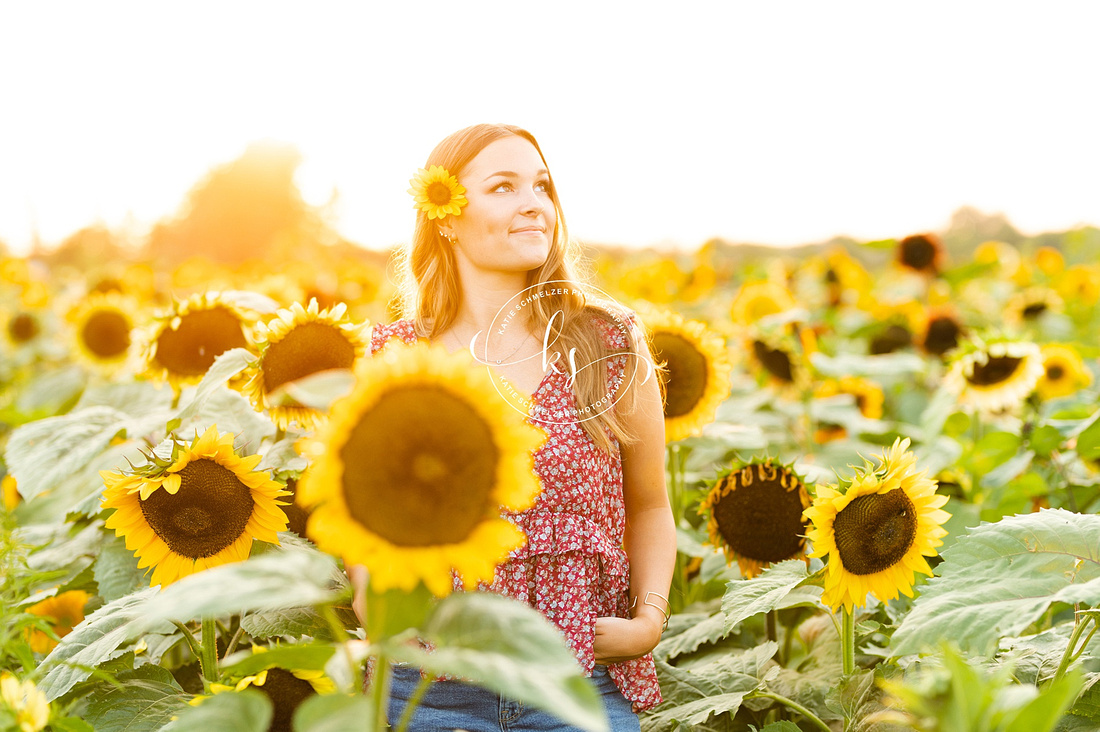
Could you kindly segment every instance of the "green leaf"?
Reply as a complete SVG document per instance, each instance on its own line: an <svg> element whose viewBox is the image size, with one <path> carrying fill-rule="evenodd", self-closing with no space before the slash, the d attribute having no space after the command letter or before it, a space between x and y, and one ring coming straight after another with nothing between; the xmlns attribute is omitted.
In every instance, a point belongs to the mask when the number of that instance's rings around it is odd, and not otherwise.
<svg viewBox="0 0 1100 732"><path fill-rule="evenodd" d="M1080 672L1071 671L1045 689L1037 697L1025 705L1005 728L1005 732L1049 732L1055 725L1077 697L1081 689L1083 681Z"/></svg>
<svg viewBox="0 0 1100 732"><path fill-rule="evenodd" d="M1036 454L1045 458L1050 456L1052 452L1060 447L1064 441L1062 434L1057 428L1048 424L1037 427L1028 440L1031 448Z"/></svg>
<svg viewBox="0 0 1100 732"><path fill-rule="evenodd" d="M221 673L226 676L241 677L255 674L267 668L276 667L297 670L322 670L336 651L336 647L326 643L274 645L263 652L242 651L225 660L220 669Z"/></svg>
<svg viewBox="0 0 1100 732"><path fill-rule="evenodd" d="M1036 513L1006 518L994 524L981 524L943 553L944 560L938 567L940 576L930 579L893 637L890 648L894 657L917 652L944 639L951 639L964 649L985 653L993 649L999 637L1017 636L1056 602L1100 604L1100 516L1077 514L1062 510L1042 510Z"/></svg>
<svg viewBox="0 0 1100 732"><path fill-rule="evenodd" d="M1035 455L1034 451L1028 450L1015 455L981 477L981 485L985 487L996 488L1003 486L1020 475L1030 467Z"/></svg>
<svg viewBox="0 0 1100 732"><path fill-rule="evenodd" d="M390 641L385 644L385 652L391 659L419 666L437 675L448 674L465 678L503 695L554 714L570 724L587 730L603 731L608 729L605 711L596 690L580 670L573 655L564 644L560 632L538 612L517 601L489 593L456 593L442 600L428 618L421 635L435 645L435 651L430 653L404 643Z"/></svg>
<svg viewBox="0 0 1100 732"><path fill-rule="evenodd" d="M779 670L771 660L778 649L777 643L769 641L735 656L724 654L707 665L688 669L680 668L658 661L657 666L664 702L647 714L644 721L646 730L661 730L676 729L676 722L691 725L704 724L710 717L728 712L735 713L740 707L746 695L761 687L769 677Z"/></svg>
<svg viewBox="0 0 1100 732"><path fill-rule="evenodd" d="M718 642L732 633L732 628L728 628L725 614L721 612L712 615L692 614L698 619L681 632L670 636L667 631L654 652L654 657L665 661L675 658L680 655L693 652L703 645Z"/></svg>
<svg viewBox="0 0 1100 732"><path fill-rule="evenodd" d="M229 380L249 366L254 358L245 348L234 348L219 355L195 388L188 401L183 404L174 418L183 423L187 423L199 417L211 397L225 386Z"/></svg>
<svg viewBox="0 0 1100 732"><path fill-rule="evenodd" d="M125 652L120 646L137 638L144 632L170 633L173 629L168 623L160 627L148 622L145 613L150 600L160 592L155 588L148 589L109 603L88 616L67 635L42 662L40 669L48 672L38 686L50 701L64 694L77 683L89 677L91 669Z"/></svg>
<svg viewBox="0 0 1100 732"><path fill-rule="evenodd" d="M364 721L373 717L373 706L371 698L361 695L325 694L312 696L300 705L294 714L292 727L295 732L344 732L348 730L356 730L364 727Z"/></svg>
<svg viewBox="0 0 1100 732"><path fill-rule="evenodd" d="M327 637L331 634L325 618L312 607L300 607L272 610L260 610L242 617L241 624L245 631L254 638L269 638L275 636L288 636L296 638L306 635L317 637Z"/></svg>
<svg viewBox="0 0 1100 732"><path fill-rule="evenodd" d="M803 732L797 725L792 722L784 720L771 723L762 728L759 729L759 732ZM751 730L755 728L750 725Z"/></svg>
<svg viewBox="0 0 1100 732"><path fill-rule="evenodd" d="M268 402L274 406L304 406L325 411L337 400L349 394L355 382L354 373L348 369L331 369L311 374L295 381L288 382L275 390L268 395Z"/></svg>
<svg viewBox="0 0 1100 732"><path fill-rule="evenodd" d="M63 717L52 719L49 726L50 732L97 732L87 721L74 717Z"/></svg>
<svg viewBox="0 0 1100 732"><path fill-rule="evenodd" d="M138 560L134 553L126 549L124 538L113 536L104 543L94 564L94 575L100 594L106 602L110 602L149 586L146 574L149 570L137 568Z"/></svg>
<svg viewBox="0 0 1100 732"><path fill-rule="evenodd" d="M805 563L800 560L789 560L774 565L752 580L734 580L728 583L722 605L727 633L752 616L782 607L792 607L798 605L817 605L821 594L821 589L813 586L801 586L809 577Z"/></svg>
<svg viewBox="0 0 1100 732"><path fill-rule="evenodd" d="M832 357L820 352L815 352L810 355L812 365L826 377L840 378L845 376L876 377L900 377L922 372L925 368L925 361L918 355L904 352L876 355L864 355L852 353L843 353Z"/></svg>
<svg viewBox="0 0 1100 732"><path fill-rule="evenodd" d="M1077 436L1076 449L1079 456L1086 459L1095 459L1100 458L1100 418L1093 422Z"/></svg>
<svg viewBox="0 0 1100 732"><path fill-rule="evenodd" d="M432 604L433 597L422 582L411 591L403 591L395 588L378 594L372 587L367 589L366 600L367 638L386 638L399 634L407 629L420 626L424 621Z"/></svg>
<svg viewBox="0 0 1100 732"><path fill-rule="evenodd" d="M240 692L223 692L204 699L196 706L187 705L185 709L180 710L176 720L164 728L164 732L267 732L273 716L273 705L264 693L251 689L246 689Z"/></svg>
<svg viewBox="0 0 1100 732"><path fill-rule="evenodd" d="M1085 717L1096 722L1100 722L1100 674L1095 673L1088 676L1084 688L1069 711L1073 715Z"/></svg>
<svg viewBox="0 0 1100 732"><path fill-rule="evenodd" d="M294 549L269 552L246 561L217 566L185 577L169 586L150 600L144 610L149 623L174 620L183 622L208 616L225 616L263 609L278 609L317 604L338 599L343 593L331 588L331 575L336 564L332 558L319 552Z"/></svg>
<svg viewBox="0 0 1100 732"><path fill-rule="evenodd" d="M132 680L119 687L105 686L103 694L95 694L89 702L84 718L99 732L155 732L165 727L175 715L187 708L188 695L177 686L151 680Z"/></svg>

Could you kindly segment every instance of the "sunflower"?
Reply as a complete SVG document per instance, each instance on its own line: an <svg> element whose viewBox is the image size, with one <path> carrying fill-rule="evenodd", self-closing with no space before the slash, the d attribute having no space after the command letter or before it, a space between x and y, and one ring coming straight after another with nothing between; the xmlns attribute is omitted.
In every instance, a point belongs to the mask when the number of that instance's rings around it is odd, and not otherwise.
<svg viewBox="0 0 1100 732"><path fill-rule="evenodd" d="M991 240L982 243L975 248L973 255L973 261L980 264L995 265L996 273L1006 278L1018 278L1024 268L1022 259L1019 250L1012 245L1001 241Z"/></svg>
<svg viewBox="0 0 1100 732"><path fill-rule="evenodd" d="M953 358L944 382L959 398L961 404L972 406L983 412L998 412L1018 406L1033 390L1044 372L1039 348L1035 343L998 337L985 341L976 337L962 346Z"/></svg>
<svg viewBox="0 0 1100 732"><path fill-rule="evenodd" d="M9 474L4 476L0 485L0 490L2 490L2 505L6 511L13 511L20 502L21 497L18 491L16 478L13 475Z"/></svg>
<svg viewBox="0 0 1100 732"><path fill-rule="evenodd" d="M458 183L457 179L441 166L432 165L428 170L420 169L414 178L410 179L411 188L407 190L415 199L414 207L425 212L429 220L442 218L447 215L460 216L462 207L468 203L464 195L466 189Z"/></svg>
<svg viewBox="0 0 1100 732"><path fill-rule="evenodd" d="M298 707L314 695L336 693L335 684L320 670L287 669L272 666L250 675L237 679L226 679L232 683L211 683L210 694L241 691L249 687L255 688L268 697L273 707L273 716L267 732L292 732L292 718ZM193 698L189 703L194 707L208 697L200 695ZM253 654L263 653L268 650L261 646L252 646Z"/></svg>
<svg viewBox="0 0 1100 732"><path fill-rule="evenodd" d="M45 728L49 720L50 712L49 704L44 693L39 690L30 679L20 683L18 679L5 670L0 676L0 700L14 715L14 722L20 732L39 732Z"/></svg>
<svg viewBox="0 0 1100 732"><path fill-rule="evenodd" d="M762 462L745 463L735 466L731 472L720 477L699 507L699 514L708 517L707 525L711 543L725 552L728 563L736 559L743 576L751 579L773 563L804 556L806 522L802 512L811 505L802 479L789 467L775 464L770 458Z"/></svg>
<svg viewBox="0 0 1100 732"><path fill-rule="evenodd" d="M363 331L369 325L353 323L346 315L346 306L342 303L329 310L320 310L316 299L311 299L307 309L295 302L290 309L279 310L276 318L266 324L257 325L256 331L260 357L245 374L247 381L242 390L251 400L257 411L268 409L272 419L280 429L286 429L293 420L303 429L313 429L323 414L317 409L295 404L272 404L268 398L270 394L284 385L309 375L329 369L350 369L365 353L368 343Z"/></svg>
<svg viewBox="0 0 1100 732"><path fill-rule="evenodd" d="M854 293L856 302L862 307L866 305L874 285L874 279L861 263L850 255L847 250L842 247L835 247L825 256L828 267L826 274L826 279L830 292L830 302L834 305L841 305L847 298L847 293Z"/></svg>
<svg viewBox="0 0 1100 732"><path fill-rule="evenodd" d="M825 380L814 388L814 398L826 398L840 394L845 394L853 396L862 416L868 419L880 419L883 414L884 393L880 385L874 382L860 377L846 376L838 380ZM842 438L848 434L842 426L831 424L824 424L815 435L815 440L820 443Z"/></svg>
<svg viewBox="0 0 1100 732"><path fill-rule="evenodd" d="M664 406L666 442L674 442L700 433L704 425L713 421L718 407L728 396L730 389L729 376L732 369L722 338L712 332L702 322L686 320L671 311L647 312L645 321L649 331L654 362L666 366L658 371L664 394Z"/></svg>
<svg viewBox="0 0 1100 732"><path fill-rule="evenodd" d="M1062 272L1065 268L1065 260L1063 254L1059 249L1049 246L1043 246L1036 250L1034 257L1037 268L1049 277L1054 276Z"/></svg>
<svg viewBox="0 0 1100 732"><path fill-rule="evenodd" d="M762 318L797 307L794 297L785 286L769 281L745 283L738 292L731 306L731 315L733 322L742 325L752 325Z"/></svg>
<svg viewBox="0 0 1100 732"><path fill-rule="evenodd" d="M1067 301L1079 303L1088 306L1095 305L1100 299L1100 266L1079 264L1069 267L1058 276L1055 284L1058 291Z"/></svg>
<svg viewBox="0 0 1100 732"><path fill-rule="evenodd" d="M866 461L851 479L820 487L813 504L804 514L814 524L807 534L813 546L810 557L829 557L822 602L834 609L843 606L848 610L864 603L868 591L884 602L903 594L911 597L916 571L931 576L932 572L925 557L935 556L946 532L941 525L951 516L940 508L948 501L947 496L936 494L936 482L915 471L916 457L908 451L909 440L900 438L880 456L877 469Z"/></svg>
<svg viewBox="0 0 1100 732"><path fill-rule="evenodd" d="M71 590L46 599L25 609L28 613L53 620L52 629L59 638L65 636L77 625L84 620L84 608L89 599L88 593L81 590ZM34 653L48 653L59 643L44 632L27 628L27 640Z"/></svg>
<svg viewBox="0 0 1100 732"><path fill-rule="evenodd" d="M945 251L941 240L937 235L930 233L907 236L897 244L896 258L899 265L908 269L924 274L936 275L942 270L945 257Z"/></svg>
<svg viewBox="0 0 1100 732"><path fill-rule="evenodd" d="M353 393L336 402L315 437L302 442L302 452L315 460L299 479L297 502L314 509L307 524L307 535L323 550L368 567L374 588L412 590L420 580L438 597L452 591L452 568L460 575L466 588L494 579L496 565L526 541L523 532L500 515L502 509L519 512L533 505L539 491L533 454L545 441L545 432L531 425L498 394L486 369L477 368L466 351L449 354L441 347L393 345L360 363Z"/></svg>
<svg viewBox="0 0 1100 732"><path fill-rule="evenodd" d="M809 328L799 328L797 337L789 333L772 333L758 332L748 339L746 349L751 356L751 361L759 377L781 387L801 390L809 388L811 380L810 367L808 356L815 348L816 339Z"/></svg>
<svg viewBox="0 0 1100 732"><path fill-rule="evenodd" d="M9 314L6 325L6 332L9 342L16 347L32 342L43 331L43 324L39 313L31 310L22 310Z"/></svg>
<svg viewBox="0 0 1100 732"><path fill-rule="evenodd" d="M929 310L922 332L920 345L925 352L941 357L948 352L958 346L959 340L964 333L964 329L954 310L948 307L940 307Z"/></svg>
<svg viewBox="0 0 1100 732"><path fill-rule="evenodd" d="M1048 344L1041 347L1041 358L1044 372L1034 390L1045 400L1076 393L1079 389L1089 386L1094 378L1075 349L1070 345Z"/></svg>
<svg viewBox="0 0 1100 732"><path fill-rule="evenodd" d="M198 382L220 354L237 347L250 348L249 337L253 320L251 316L217 292L207 292L193 295L186 300L177 304L167 313L159 317L148 333L143 355L147 374L158 380L167 380L177 392L183 384Z"/></svg>
<svg viewBox="0 0 1100 732"><path fill-rule="evenodd" d="M110 367L123 362L130 351L133 315L137 307L133 301L114 292L90 294L85 301L70 312L69 319L74 325L77 350L88 363L101 367Z"/></svg>
<svg viewBox="0 0 1100 732"><path fill-rule="evenodd" d="M1017 327L1035 323L1047 313L1062 311L1064 306L1062 299L1056 292L1050 289L1041 287L1032 287L1014 295L1005 307L1004 316L1007 324Z"/></svg>
<svg viewBox="0 0 1100 732"><path fill-rule="evenodd" d="M173 440L171 457L166 459L154 454L147 464L130 473L101 471L107 489L100 507L117 509L104 524L126 539L126 547L140 558L139 568L154 566L151 584L164 587L187 575L215 566L248 558L254 538L278 545L277 531L285 531L288 523L278 499L288 493L265 472L254 470L262 456L239 457L233 450L233 433L220 434L214 425L187 445Z"/></svg>

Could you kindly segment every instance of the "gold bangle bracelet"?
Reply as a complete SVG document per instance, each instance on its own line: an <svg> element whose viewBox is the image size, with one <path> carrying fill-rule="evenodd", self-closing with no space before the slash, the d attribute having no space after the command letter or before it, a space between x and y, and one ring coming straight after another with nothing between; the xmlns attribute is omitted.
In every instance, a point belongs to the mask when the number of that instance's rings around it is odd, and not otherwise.
<svg viewBox="0 0 1100 732"><path fill-rule="evenodd" d="M672 614L671 605L667 597L654 591L647 591L643 598L643 604L653 607L661 612L664 618L662 630L667 630L669 621ZM658 605L650 601L650 595L655 596L664 602L665 606L663 609ZM637 605L638 596L635 596L630 608L633 612Z"/></svg>

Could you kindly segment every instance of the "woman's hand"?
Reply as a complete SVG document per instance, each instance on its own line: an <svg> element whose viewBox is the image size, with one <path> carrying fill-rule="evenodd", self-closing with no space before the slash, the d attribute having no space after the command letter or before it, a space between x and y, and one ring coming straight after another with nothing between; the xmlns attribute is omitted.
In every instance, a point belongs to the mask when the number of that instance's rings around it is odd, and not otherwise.
<svg viewBox="0 0 1100 732"><path fill-rule="evenodd" d="M601 664L619 663L644 656L655 648L661 637L662 623L647 615L640 615L631 619L612 617L600 617L596 619L595 626L594 651L595 662Z"/></svg>

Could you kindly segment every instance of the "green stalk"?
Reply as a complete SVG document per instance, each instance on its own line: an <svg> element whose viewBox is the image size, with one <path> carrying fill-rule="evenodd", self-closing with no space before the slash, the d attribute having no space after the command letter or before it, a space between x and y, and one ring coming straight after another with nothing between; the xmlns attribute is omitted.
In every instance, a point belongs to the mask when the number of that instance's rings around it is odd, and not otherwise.
<svg viewBox="0 0 1100 732"><path fill-rule="evenodd" d="M841 637L843 673L847 677L855 672L855 643L854 620L854 612L846 607L843 610L843 620Z"/></svg>
<svg viewBox="0 0 1100 732"><path fill-rule="evenodd" d="M355 662L348 640L348 635L343 625L336 614L332 605L326 603L319 606L321 614L327 622L333 635L333 641L342 647L345 658L353 677L353 688L357 693L362 690L363 682L360 665Z"/></svg>
<svg viewBox="0 0 1100 732"><path fill-rule="evenodd" d="M435 678L433 674L426 674L421 679L409 700L403 712L399 723L396 732L405 732L415 710L430 687Z"/></svg>
<svg viewBox="0 0 1100 732"><path fill-rule="evenodd" d="M766 613L766 632L768 640L773 642L777 641L777 611L774 608Z"/></svg>
<svg viewBox="0 0 1100 732"><path fill-rule="evenodd" d="M386 732L389 728L387 721L387 703L389 696L390 672L389 660L384 653L379 653L376 659L371 685L373 705L373 719L369 729L375 732Z"/></svg>
<svg viewBox="0 0 1100 732"><path fill-rule="evenodd" d="M212 617L202 617L202 642L200 662L203 678L212 683L218 681L217 636L216 620Z"/></svg>
<svg viewBox="0 0 1100 732"><path fill-rule="evenodd" d="M750 696L769 698L780 703L805 717L810 722L816 727L824 732L832 732L829 726L824 723L820 718L807 708L790 699L768 691L755 691Z"/></svg>
<svg viewBox="0 0 1100 732"><path fill-rule="evenodd" d="M1063 677L1072 662L1079 657L1096 631L1095 622L1091 616L1087 616L1082 622L1076 623L1070 638L1069 642L1054 676L1049 684L1055 683ZM1076 647L1081 635L1086 627L1092 625L1093 629L1082 646L1080 652L1076 651Z"/></svg>
<svg viewBox="0 0 1100 732"><path fill-rule="evenodd" d="M201 659L202 653L200 645L192 632L183 624L178 621L172 621L172 624L183 634L185 641L196 659Z"/></svg>

